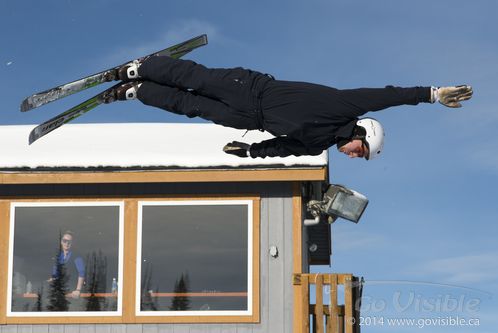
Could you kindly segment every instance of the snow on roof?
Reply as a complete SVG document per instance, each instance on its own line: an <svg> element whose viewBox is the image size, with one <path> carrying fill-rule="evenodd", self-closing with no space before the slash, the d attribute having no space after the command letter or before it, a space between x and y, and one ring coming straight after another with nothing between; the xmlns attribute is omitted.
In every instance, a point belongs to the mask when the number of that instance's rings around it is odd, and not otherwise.
<svg viewBox="0 0 498 333"><path fill-rule="evenodd" d="M241 158L224 153L222 149L225 144L234 140L249 143L259 142L273 137L268 132L250 131L243 137L246 131L233 129L212 124L133 123L123 123L119 124L73 124L65 125L28 146L28 135L35 125L0 126L0 169L5 170L47 168L156 168L162 169L173 168L202 168L269 167L326 166L328 160L327 151L318 156L309 156L278 158Z"/></svg>

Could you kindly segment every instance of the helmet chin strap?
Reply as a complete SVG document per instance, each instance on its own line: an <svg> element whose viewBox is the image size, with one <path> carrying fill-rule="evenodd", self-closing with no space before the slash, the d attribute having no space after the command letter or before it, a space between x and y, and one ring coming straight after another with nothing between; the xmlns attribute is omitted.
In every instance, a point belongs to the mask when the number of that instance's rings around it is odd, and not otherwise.
<svg viewBox="0 0 498 333"><path fill-rule="evenodd" d="M369 143L364 139L362 139L363 144L367 147L368 151L368 152L369 153L365 154L364 158L367 160L369 160L370 150Z"/></svg>

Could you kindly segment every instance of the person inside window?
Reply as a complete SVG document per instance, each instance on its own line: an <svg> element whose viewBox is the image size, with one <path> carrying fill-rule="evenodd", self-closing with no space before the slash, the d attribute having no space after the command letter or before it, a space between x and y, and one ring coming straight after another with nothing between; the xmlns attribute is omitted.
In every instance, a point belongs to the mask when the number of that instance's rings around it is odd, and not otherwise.
<svg viewBox="0 0 498 333"><path fill-rule="evenodd" d="M73 249L74 233L68 230L63 233L60 242L60 251L58 255L55 259L55 262L52 271L52 275L48 282L55 282L58 278L62 288L70 290L69 296L73 298L79 298L85 279L85 267L83 259L75 253Z"/></svg>

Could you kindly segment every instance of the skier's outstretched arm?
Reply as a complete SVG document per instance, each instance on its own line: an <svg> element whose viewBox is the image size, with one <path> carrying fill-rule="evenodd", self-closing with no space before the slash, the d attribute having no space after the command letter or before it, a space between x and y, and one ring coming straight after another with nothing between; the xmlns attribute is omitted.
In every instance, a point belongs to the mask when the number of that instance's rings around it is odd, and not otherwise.
<svg viewBox="0 0 498 333"><path fill-rule="evenodd" d="M383 110L390 107L402 105L416 105L423 102L430 103L431 101L431 87L412 87L408 88L391 86L387 86L383 88L367 88L347 89L339 90L338 93L340 96L341 100L345 101L350 106L349 110L354 113L352 116L358 117L368 112Z"/></svg>
<svg viewBox="0 0 498 333"><path fill-rule="evenodd" d="M226 153L236 155L240 157L250 157L254 158L259 157L263 158L268 157L284 157L292 155L296 156L307 155L318 155L322 153L325 148L308 148L298 141L294 139L286 137L277 137L272 139L266 140L259 143L247 144L235 141L228 144L223 149Z"/></svg>
<svg viewBox="0 0 498 333"><path fill-rule="evenodd" d="M369 88L349 89L339 90L338 93L343 101L351 106L352 116L358 117L370 111L379 111L393 106L406 105L416 105L420 103L433 103L438 102L448 107L454 108L461 107L460 102L470 99L472 96L472 87L467 85L444 87L412 87L406 88L402 87L388 86L381 88Z"/></svg>

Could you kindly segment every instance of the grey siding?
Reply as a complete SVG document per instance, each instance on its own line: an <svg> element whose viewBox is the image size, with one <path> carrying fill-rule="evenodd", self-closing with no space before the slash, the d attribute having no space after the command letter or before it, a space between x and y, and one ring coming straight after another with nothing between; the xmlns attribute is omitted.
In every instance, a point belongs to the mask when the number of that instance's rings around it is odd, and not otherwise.
<svg viewBox="0 0 498 333"><path fill-rule="evenodd" d="M8 325L0 326L0 333L43 332L56 333L193 333L200 332L223 333L287 333L292 332L293 295L292 288L292 255L293 251L292 240L292 188L291 183L223 183L183 184L127 184L89 185L25 185L20 187L12 186L0 188L0 196L17 197L44 196L49 197L64 196L109 196L178 194L182 195L217 194L257 194L261 196L260 243L260 323L254 324L125 324L37 325ZM269 248L273 245L277 246L280 254L275 259L269 255Z"/></svg>

